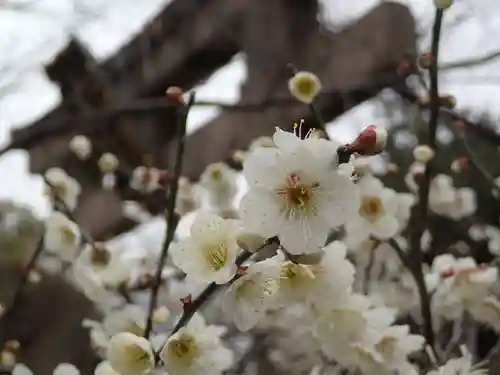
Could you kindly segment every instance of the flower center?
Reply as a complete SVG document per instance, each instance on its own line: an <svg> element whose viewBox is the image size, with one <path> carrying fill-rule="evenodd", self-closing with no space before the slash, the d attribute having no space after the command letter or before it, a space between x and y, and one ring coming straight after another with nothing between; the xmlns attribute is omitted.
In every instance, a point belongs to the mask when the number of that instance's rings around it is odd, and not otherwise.
<svg viewBox="0 0 500 375"><path fill-rule="evenodd" d="M209 247L205 250L205 259L209 265L213 270L218 271L223 268L226 264L228 260L228 253L229 253L227 245L224 242L219 244L213 245Z"/></svg>
<svg viewBox="0 0 500 375"><path fill-rule="evenodd" d="M300 93L305 95L309 95L314 92L315 86L314 82L310 79L302 79L297 82L297 89Z"/></svg>
<svg viewBox="0 0 500 375"><path fill-rule="evenodd" d="M190 362L196 358L200 354L200 349L195 340L191 335L186 334L182 334L178 339L171 340L168 345L168 351L170 355L175 358L184 362Z"/></svg>
<svg viewBox="0 0 500 375"><path fill-rule="evenodd" d="M217 181L221 180L222 176L222 171L218 168L213 168L210 173L212 179L216 181Z"/></svg>
<svg viewBox="0 0 500 375"><path fill-rule="evenodd" d="M300 213L302 213L307 210L313 208L312 201L314 190L320 187L319 182L313 181L309 184L303 182L297 174L293 173L288 176L288 177L284 187L280 188L276 192L278 196L284 199L286 206L285 210L288 217L293 217Z"/></svg>
<svg viewBox="0 0 500 375"><path fill-rule="evenodd" d="M91 261L94 266L106 267L109 263L111 258L111 254L108 250L104 248L100 248L99 246L94 246L92 249Z"/></svg>
<svg viewBox="0 0 500 375"><path fill-rule="evenodd" d="M67 185L62 181L59 181L55 183L52 183L52 188L54 197L61 199L62 199L67 195L68 189Z"/></svg>
<svg viewBox="0 0 500 375"><path fill-rule="evenodd" d="M68 246L71 245L75 244L77 237L77 236L73 229L69 227L65 226L66 227L61 228L60 232L61 236L62 242Z"/></svg>
<svg viewBox="0 0 500 375"><path fill-rule="evenodd" d="M366 196L362 198L361 207L360 205L359 214L367 220L371 222L376 221L379 217L383 215L384 211L382 203L379 197Z"/></svg>

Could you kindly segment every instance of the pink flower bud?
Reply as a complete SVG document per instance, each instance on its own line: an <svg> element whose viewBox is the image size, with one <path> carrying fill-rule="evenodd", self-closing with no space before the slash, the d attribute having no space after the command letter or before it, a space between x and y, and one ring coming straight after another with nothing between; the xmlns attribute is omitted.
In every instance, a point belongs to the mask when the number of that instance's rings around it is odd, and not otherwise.
<svg viewBox="0 0 500 375"><path fill-rule="evenodd" d="M361 155L369 156L378 154L383 151L387 143L387 139L388 135L386 129L382 127L377 127L374 125L370 125L361 132L358 136L348 147L349 151L353 153L357 153Z"/></svg>

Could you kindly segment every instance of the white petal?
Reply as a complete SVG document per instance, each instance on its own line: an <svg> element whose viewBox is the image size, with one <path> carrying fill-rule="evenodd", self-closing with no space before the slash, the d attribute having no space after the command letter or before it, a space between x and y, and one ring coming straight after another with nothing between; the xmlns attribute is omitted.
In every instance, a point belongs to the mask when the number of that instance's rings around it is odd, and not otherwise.
<svg viewBox="0 0 500 375"><path fill-rule="evenodd" d="M360 242L369 237L370 233L370 229L368 224L365 219L358 215L356 215L347 221L345 225L345 230L350 234L348 235L358 237Z"/></svg>
<svg viewBox="0 0 500 375"><path fill-rule="evenodd" d="M211 232L215 232L220 230L225 220L216 215L209 213L199 213L196 217L191 227L191 236L199 237Z"/></svg>
<svg viewBox="0 0 500 375"><path fill-rule="evenodd" d="M271 237L275 235L279 232L283 219L279 202L272 193L263 189L255 188L247 192L243 197L240 203L239 211L241 219L247 231L261 235L265 237Z"/></svg>
<svg viewBox="0 0 500 375"><path fill-rule="evenodd" d="M303 141L299 138L293 133L284 131L277 127L276 126L276 130L273 136L273 141L278 148L286 152L293 152L296 148L300 147Z"/></svg>
<svg viewBox="0 0 500 375"><path fill-rule="evenodd" d="M373 222L372 229L373 235L380 239L387 239L395 235L399 228L399 224L395 216L389 215L385 215L374 223Z"/></svg>
<svg viewBox="0 0 500 375"><path fill-rule="evenodd" d="M16 364L12 372L12 375L33 375L33 373L26 365L22 364Z"/></svg>
<svg viewBox="0 0 500 375"><path fill-rule="evenodd" d="M250 186L267 187L275 187L281 184L285 180L286 176L283 172L280 166L282 153L279 149L262 147L262 148L257 149L248 156L243 165L243 173L245 178Z"/></svg>
<svg viewBox="0 0 500 375"><path fill-rule="evenodd" d="M324 245L330 229L326 223L318 217L314 217L307 220L297 221L286 221L284 222L279 234L282 246L290 253L296 255L306 253L316 253L320 251Z"/></svg>

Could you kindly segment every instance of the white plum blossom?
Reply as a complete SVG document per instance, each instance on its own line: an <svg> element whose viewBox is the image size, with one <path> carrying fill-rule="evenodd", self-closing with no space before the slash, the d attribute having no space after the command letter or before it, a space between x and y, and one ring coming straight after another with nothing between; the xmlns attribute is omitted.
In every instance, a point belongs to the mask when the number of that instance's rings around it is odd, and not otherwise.
<svg viewBox="0 0 500 375"><path fill-rule="evenodd" d="M169 375L196 375L200 374L213 375L218 375L231 367L233 360L233 355L232 351L225 347L222 342L220 336L222 332L219 327L213 326L207 326L201 316L196 314L187 325L183 327L169 338L160 352L160 357L164 363L165 368Z"/></svg>
<svg viewBox="0 0 500 375"><path fill-rule="evenodd" d="M74 265L74 268L80 268L85 269L87 273L92 273L102 281L103 285L110 287L115 287L129 280L134 264L132 259L125 258L117 249L113 249L110 245L99 242L92 244L86 244L83 248Z"/></svg>
<svg viewBox="0 0 500 375"><path fill-rule="evenodd" d="M226 163L214 163L208 165L200 177L200 185L205 188L208 194L209 202L210 206L216 209L224 210L232 207L235 196L237 192L236 178L236 174Z"/></svg>
<svg viewBox="0 0 500 375"><path fill-rule="evenodd" d="M65 261L71 262L76 258L80 245L81 234L78 225L62 213L54 211L47 220L45 224L44 246L47 251L58 256Z"/></svg>
<svg viewBox="0 0 500 375"><path fill-rule="evenodd" d="M359 193L350 177L338 172L337 165L336 146L333 142L322 139L312 138L301 139L294 135L277 129L273 137L276 148L260 148L251 153L244 163L243 172L250 188L242 199L239 210L244 227L249 231L267 237L279 236L282 245L290 254L316 253L322 248L331 229L345 223L359 209Z"/></svg>
<svg viewBox="0 0 500 375"><path fill-rule="evenodd" d="M128 332L122 332L113 336L108 344L107 357L112 368L121 375L141 375L146 373L153 369L155 363L153 350L147 339Z"/></svg>
<svg viewBox="0 0 500 375"><path fill-rule="evenodd" d="M299 71L289 80L288 85L289 90L292 95L298 100L304 103L308 104L312 103L314 99L321 89L321 82L317 76L313 73L306 71Z"/></svg>
<svg viewBox="0 0 500 375"><path fill-rule="evenodd" d="M61 200L64 204L70 211L76 209L78 198L81 192L81 186L75 179L71 177L62 169L57 167L54 167L47 170L44 176L48 186L46 187L47 193L53 202L57 204Z"/></svg>
<svg viewBox="0 0 500 375"><path fill-rule="evenodd" d="M281 303L286 306L294 302L304 302L317 308L322 309L328 308L332 303L336 303L343 298L348 298L348 294L354 281L355 268L350 261L346 259L347 248L344 243L338 241L334 241L326 247L321 261L313 265L306 265L294 263L290 261L284 261L281 266L280 275L280 295Z"/></svg>
<svg viewBox="0 0 500 375"><path fill-rule="evenodd" d="M484 299L490 294L490 290L492 286L498 279L498 270L494 267L477 265L474 259L470 257L456 259L452 254L444 254L436 257L433 262L430 273L426 275L426 281L427 287L433 294L432 299L432 303L438 313L448 319L458 319L466 309Z"/></svg>
<svg viewBox="0 0 500 375"><path fill-rule="evenodd" d="M431 182L429 196L429 208L438 215L445 216L455 220L458 220L471 215L477 210L476 195L473 189L467 188L454 188L452 177L445 175L437 175Z"/></svg>
<svg viewBox="0 0 500 375"><path fill-rule="evenodd" d="M361 202L358 215L355 215L348 220L345 226L347 233L353 233L361 239L371 236L380 239L387 239L395 235L400 228L397 216L399 212L399 203L396 192L392 189L386 188L380 180L370 175L361 178L357 184L361 193Z"/></svg>
<svg viewBox="0 0 500 375"><path fill-rule="evenodd" d="M227 283L234 275L236 271L236 266L235 261L239 251L237 240L240 229L240 223L235 220L226 220L216 215L208 213L200 213L192 224L190 236L172 245L170 252L173 263L183 271L191 281L200 283L215 282L219 284Z"/></svg>
<svg viewBox="0 0 500 375"><path fill-rule="evenodd" d="M130 182L131 188L144 193L150 193L156 190L161 187L160 183L162 175L160 170L154 167L138 166L133 170L132 175Z"/></svg>
<svg viewBox="0 0 500 375"><path fill-rule="evenodd" d="M121 308L109 311L104 316L102 322L86 319L82 321L82 325L89 329L92 345L97 349L105 349L109 344L110 339L115 335L121 332L128 332L139 336L143 335L145 327L147 314L145 310L140 306L132 304L127 304Z"/></svg>
<svg viewBox="0 0 500 375"><path fill-rule="evenodd" d="M275 307L278 296L280 283L279 275L281 264L281 259L276 256L250 265L245 274L232 283L226 294L223 304L224 311L230 316L238 329L242 331L248 331L261 321L268 309Z"/></svg>

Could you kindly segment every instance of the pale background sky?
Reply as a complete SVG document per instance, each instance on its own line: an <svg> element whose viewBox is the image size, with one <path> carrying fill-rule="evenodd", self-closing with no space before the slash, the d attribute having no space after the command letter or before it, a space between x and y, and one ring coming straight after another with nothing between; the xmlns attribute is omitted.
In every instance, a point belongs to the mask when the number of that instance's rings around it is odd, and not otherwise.
<svg viewBox="0 0 500 375"><path fill-rule="evenodd" d="M106 59L140 29L142 24L156 14L169 0L0 0L0 148L8 142L11 128L23 126L56 106L60 99L58 88L48 81L43 71L43 64L49 61L65 45L70 35L78 35L88 46L98 60ZM440 61L447 62L478 56L500 48L500 0L456 0L456 4L447 12ZM476 69L457 70L442 76L441 91L452 93L458 98L458 108L472 108L478 112L486 110L494 115L500 115L498 100L500 88L500 59ZM32 207L42 216L48 207L41 194L40 180L29 175L27 171L27 154L22 151L13 151L0 158L0 198L8 197ZM244 56L238 55L232 62L214 75L207 83L197 89L198 99L237 101L239 96L239 85L244 81L246 74ZM356 129L371 123L385 123L386 119L378 100L376 99L355 109L333 123L330 128L332 136L348 141ZM355 19L380 1L374 0L321 0L324 10L321 18L330 25L341 26ZM428 35L434 12L432 0L400 0L410 6L423 32ZM217 115L217 109L194 109L188 124L188 131L192 131ZM430 40L423 38L421 50L427 50ZM463 18L462 22L456 23L457 17Z"/></svg>

